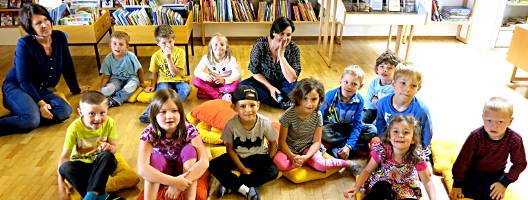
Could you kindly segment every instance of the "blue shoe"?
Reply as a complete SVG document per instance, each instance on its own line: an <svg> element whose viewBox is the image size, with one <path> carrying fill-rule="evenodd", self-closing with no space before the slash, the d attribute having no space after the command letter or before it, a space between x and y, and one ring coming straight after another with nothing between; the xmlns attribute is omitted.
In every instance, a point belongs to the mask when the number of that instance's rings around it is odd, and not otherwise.
<svg viewBox="0 0 528 200"><path fill-rule="evenodd" d="M97 200L97 196L99 195L94 194L96 193L91 192L87 192L83 199L84 200Z"/></svg>
<svg viewBox="0 0 528 200"><path fill-rule="evenodd" d="M139 121L143 123L148 123L146 124L150 123L150 119L149 119L148 115L142 115L139 117Z"/></svg>

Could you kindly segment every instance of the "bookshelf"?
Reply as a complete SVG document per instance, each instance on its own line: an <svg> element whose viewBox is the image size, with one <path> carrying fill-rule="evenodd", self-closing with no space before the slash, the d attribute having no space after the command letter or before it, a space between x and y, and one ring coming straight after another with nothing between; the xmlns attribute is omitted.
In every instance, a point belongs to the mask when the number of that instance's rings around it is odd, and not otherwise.
<svg viewBox="0 0 528 200"><path fill-rule="evenodd" d="M499 25L497 25L497 36L495 42L493 46L496 47L509 47L512 40L514 29L515 24L526 24L528 21L528 1L524 0L520 1L521 0L512 1L514 0L502 0L501 5L497 19Z"/></svg>
<svg viewBox="0 0 528 200"><path fill-rule="evenodd" d="M426 25L456 25L457 27L456 39L462 42L467 44L471 33L473 21L474 19L474 12L476 8L477 10L478 1L480 0L463 0L462 4L458 5L446 5L442 4L442 0L437 0L435 1L439 3L439 7L438 12L441 12L442 7L445 6L457 6L471 9L468 19L463 21L446 21L448 20L434 21L432 20L432 16L434 11L428 12L427 21ZM429 7L432 8L432 5Z"/></svg>
<svg viewBox="0 0 528 200"><path fill-rule="evenodd" d="M261 0L229 0L232 2L245 1L247 6L252 8L254 15L253 19L250 19L241 17L237 20L234 16L232 21L227 16L227 18L211 20L211 15L217 16L226 13L221 9L217 9L216 12L211 12L213 8L210 7L211 3L216 4L217 1L221 1L225 2L225 0L201 0L199 3L199 11L200 13L196 23L200 25L201 31L201 37L202 45L205 45L205 34L207 25L271 25L274 19L278 18L280 16L285 16L290 18L296 24L318 24L318 11L315 6L318 3L314 0ZM261 2L267 2L272 7L282 5L282 14L274 14L274 18L269 18L266 20L256 21L260 18L265 18L263 13L260 17L259 12L267 13L265 9L260 10ZM295 14L293 6L299 6L301 2L306 4L305 13L304 15L299 14L301 11ZM231 7L233 16L237 13L242 15L244 11L246 11L246 16L249 11L245 10L240 12L241 9L236 10L236 8ZM221 8L228 8L228 5ZM312 13L310 18L308 13ZM286 7L288 11L285 13ZM235 3L230 4L235 6ZM275 12L279 12L276 9ZM250 4L246 3L250 2Z"/></svg>

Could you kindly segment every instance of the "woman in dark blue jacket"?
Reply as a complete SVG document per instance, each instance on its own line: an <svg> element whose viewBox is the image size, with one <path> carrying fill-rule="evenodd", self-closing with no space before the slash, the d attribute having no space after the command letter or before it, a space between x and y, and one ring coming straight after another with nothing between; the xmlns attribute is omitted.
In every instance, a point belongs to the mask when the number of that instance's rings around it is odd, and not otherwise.
<svg viewBox="0 0 528 200"><path fill-rule="evenodd" d="M53 93L55 87L58 83L62 74L71 92L77 94L81 92L77 81L71 56L69 51L66 37L63 32L52 30L51 18L47 10L43 7L37 4L32 4L23 8L20 13L20 23L23 28L28 34L19 39L16 48L14 58L14 65L7 74L2 87L4 106L11 111L10 115L0 118L0 135L16 133L28 132L42 124L58 123L68 118L72 114L72 109L66 101Z"/></svg>

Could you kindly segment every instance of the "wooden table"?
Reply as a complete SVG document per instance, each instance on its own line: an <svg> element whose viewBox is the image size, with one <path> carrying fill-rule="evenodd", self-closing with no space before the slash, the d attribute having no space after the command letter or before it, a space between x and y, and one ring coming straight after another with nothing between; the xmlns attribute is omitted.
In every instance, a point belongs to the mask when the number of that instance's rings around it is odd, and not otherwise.
<svg viewBox="0 0 528 200"><path fill-rule="evenodd" d="M510 82L524 81L528 81L528 77L517 77L516 74L518 67L525 71L528 71L528 60L527 56L528 48L528 24L523 24L521 25L516 25L514 31L512 41L508 53L506 60L514 65L513 71L511 77Z"/></svg>

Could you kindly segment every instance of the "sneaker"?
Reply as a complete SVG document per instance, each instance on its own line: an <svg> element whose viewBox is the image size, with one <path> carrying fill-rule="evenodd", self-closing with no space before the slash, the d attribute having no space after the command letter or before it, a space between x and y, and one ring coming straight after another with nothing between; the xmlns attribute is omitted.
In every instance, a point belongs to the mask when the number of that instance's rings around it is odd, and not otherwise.
<svg viewBox="0 0 528 200"><path fill-rule="evenodd" d="M109 97L107 98L108 106L109 108L119 106L119 103L113 99Z"/></svg>
<svg viewBox="0 0 528 200"><path fill-rule="evenodd" d="M114 193L105 193L104 197L102 198L98 198L98 200L125 200L125 198L121 197Z"/></svg>
<svg viewBox="0 0 528 200"><path fill-rule="evenodd" d="M227 194L231 193L231 190L230 189L225 187L225 186L220 185L218 188L217 192L216 193L216 197L219 198L223 197L226 193Z"/></svg>
<svg viewBox="0 0 528 200"><path fill-rule="evenodd" d="M222 100L229 102L233 102L231 101L232 97L231 94L225 94L222 96Z"/></svg>
<svg viewBox="0 0 528 200"><path fill-rule="evenodd" d="M150 123L150 119L149 119L148 115L142 115L139 117L139 121L143 123Z"/></svg>
<svg viewBox="0 0 528 200"><path fill-rule="evenodd" d="M363 167L358 163L351 160L347 160L348 165L347 168L350 172L351 175L355 177L360 175L363 169Z"/></svg>
<svg viewBox="0 0 528 200"><path fill-rule="evenodd" d="M250 187L250 189L248 193L246 195L246 199L249 200L260 200L260 195L258 191L255 187Z"/></svg>
<svg viewBox="0 0 528 200"><path fill-rule="evenodd" d="M280 101L279 104L280 104L280 108L284 110L285 110L293 106L294 104L293 102L287 101Z"/></svg>

